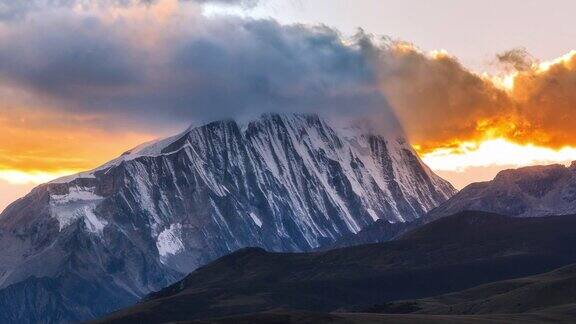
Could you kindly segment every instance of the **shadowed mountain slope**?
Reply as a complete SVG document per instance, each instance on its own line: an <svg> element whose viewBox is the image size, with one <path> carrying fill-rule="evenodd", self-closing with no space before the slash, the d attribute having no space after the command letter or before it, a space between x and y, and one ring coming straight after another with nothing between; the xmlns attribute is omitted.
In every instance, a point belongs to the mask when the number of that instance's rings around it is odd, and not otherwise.
<svg viewBox="0 0 576 324"><path fill-rule="evenodd" d="M573 264L553 271L542 274L510 280L495 282L459 292L423 299L394 302L374 308L370 310L385 313L401 313L443 315L474 315L497 314L546 313L544 312L557 313L572 309L576 312L576 265Z"/></svg>
<svg viewBox="0 0 576 324"><path fill-rule="evenodd" d="M457 291L491 282L541 273L576 262L576 218L572 216L537 218L514 218L482 212L465 212L438 220L406 235L398 241L359 246L314 253L270 253L260 249L245 249L224 257L197 270L179 282L151 295L138 305L111 315L104 321L176 321L231 316L283 309L322 312L365 310L369 306L395 300L421 298Z"/></svg>

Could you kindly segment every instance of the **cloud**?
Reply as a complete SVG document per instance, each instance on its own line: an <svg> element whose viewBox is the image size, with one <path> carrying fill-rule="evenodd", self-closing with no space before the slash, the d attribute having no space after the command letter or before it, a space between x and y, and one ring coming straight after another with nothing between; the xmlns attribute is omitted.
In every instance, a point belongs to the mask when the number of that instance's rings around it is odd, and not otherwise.
<svg viewBox="0 0 576 324"><path fill-rule="evenodd" d="M22 1L14 0L0 0L0 21L8 21L22 19L26 18L30 14L41 12L44 13L56 10L67 9L96 9L129 8L147 6L163 1L161 0L26 0ZM252 8L259 4L259 0L180 0L178 1L200 4L215 4L233 6L241 6L247 8Z"/></svg>
<svg viewBox="0 0 576 324"><path fill-rule="evenodd" d="M550 146L559 147L570 145L576 146L576 132L574 128L576 124L576 115L574 111L576 104L576 52L572 52L553 64L540 63L539 68L520 73L516 76L513 90L510 95L518 104L525 127L519 137L522 141L528 141Z"/></svg>
<svg viewBox="0 0 576 324"><path fill-rule="evenodd" d="M24 1L0 0L0 20L7 20L22 19L31 13L45 11L43 12L66 8L93 8L98 7L102 8L119 7L126 7L144 5L151 3L156 0L100 0L96 1L92 0L28 0Z"/></svg>
<svg viewBox="0 0 576 324"><path fill-rule="evenodd" d="M346 43L338 32L327 27L285 26L271 20L245 20L238 18L205 18L195 10L184 11L183 4L166 0L157 2L135 15L133 10L120 15L91 11L79 13L73 10L41 15L5 26L0 35L0 79L11 86L25 89L51 101L52 105L77 114L95 114L108 115L119 124L164 125L201 120L252 115L270 111L320 112L340 114L381 112L388 109L388 104L378 85L376 67L364 48L355 42ZM151 13L171 5L178 6L161 19Z"/></svg>
<svg viewBox="0 0 576 324"><path fill-rule="evenodd" d="M112 132L95 125L107 121L100 119L104 116L91 115L77 115L64 111L33 108L17 108L1 103L0 108L0 132L2 139L0 146L0 180L7 172L22 176L14 178L17 182L27 178L23 174L28 173L33 176L40 175L71 173L91 168L120 154L128 148L140 143L153 139L155 134L134 131L128 129Z"/></svg>
<svg viewBox="0 0 576 324"><path fill-rule="evenodd" d="M257 20L234 17L203 17L198 5L201 1L160 0L147 2L111 0L108 6L91 6L91 1L55 1L45 2L54 10L31 11L24 18L0 23L0 88L5 106L27 107L28 111L56 112L90 120L90 127L113 132L129 129L141 133L153 129L160 134L190 123L227 117L246 118L265 112L314 112L341 116L384 116L381 128L395 126L395 113L411 141L427 152L442 147L457 148L463 142L474 142L501 137L524 143L530 142L557 147L576 144L575 117L572 111L576 103L576 65L572 56L547 64L539 64L522 48L498 54L497 59L516 73L514 88L509 91L500 87L491 79L468 70L454 57L442 51L426 53L410 44L379 39L361 31L352 39L345 38L337 31L324 26L282 25L272 20Z"/></svg>
<svg viewBox="0 0 576 324"><path fill-rule="evenodd" d="M378 51L378 69L381 88L393 107L412 142L419 145L425 150L433 149L442 146L449 146L462 141L472 140L478 137L482 128L500 125L511 119L514 111L507 95L491 83L466 69L453 57L442 52L427 54L410 44L393 42Z"/></svg>
<svg viewBox="0 0 576 324"><path fill-rule="evenodd" d="M576 146L576 132L573 127L576 123L576 116L573 112L576 105L576 52L572 52L555 61L538 63L523 49L515 49L498 55L497 60L510 66L511 89L501 89L492 77L482 76L469 70L460 64L456 58L442 52L424 53L413 46L395 42L379 53L379 69L382 88L413 143L420 145L423 152L431 151L438 148L451 148L458 150L463 142L479 143L487 139L503 138L522 144L530 143L556 148L567 146Z"/></svg>
<svg viewBox="0 0 576 324"><path fill-rule="evenodd" d="M240 6L251 8L256 6L261 1L257 0L187 0L190 1L194 1L198 3L205 4L216 4Z"/></svg>
<svg viewBox="0 0 576 324"><path fill-rule="evenodd" d="M319 113L327 115L377 118L383 129L398 129L398 124L380 87L377 66L371 53L372 49L360 39L346 40L336 31L324 26L283 25L271 20L247 20L230 17L209 18L202 16L197 6L174 0L160 0L145 6L79 9L67 7L52 11L30 12L27 17L0 24L0 118L0 136L11 140L0 143L0 169L29 174L42 172L54 175L91 168L133 146L151 138L176 132L193 123L229 117L244 119L266 112L290 112Z"/></svg>
<svg viewBox="0 0 576 324"><path fill-rule="evenodd" d="M498 62L506 66L510 66L517 71L526 71L531 70L535 63L534 59L529 53L526 48L515 48L496 55Z"/></svg>

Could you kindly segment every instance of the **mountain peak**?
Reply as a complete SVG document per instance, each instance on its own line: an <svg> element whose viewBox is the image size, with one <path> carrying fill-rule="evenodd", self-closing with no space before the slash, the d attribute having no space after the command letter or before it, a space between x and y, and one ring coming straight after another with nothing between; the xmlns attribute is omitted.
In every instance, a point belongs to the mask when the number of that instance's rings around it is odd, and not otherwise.
<svg viewBox="0 0 576 324"><path fill-rule="evenodd" d="M500 171L495 177L493 181L512 181L516 179L528 176L536 176L549 173L555 173L567 171L568 168L564 165L560 164L553 164L549 165L542 165L528 166L515 169L508 169Z"/></svg>
<svg viewBox="0 0 576 324"><path fill-rule="evenodd" d="M205 123L200 125L192 124L183 131L173 136L158 139L141 144L125 152L118 157L92 170L60 178L49 183L64 183L72 181L78 178L93 178L96 172L103 171L127 161L133 160L142 157L155 157L165 154L169 154L181 149L188 143L187 138L193 134L201 134L209 130L220 129L218 130L231 129L237 130L243 135L252 134L263 127L268 127L273 124L291 128L301 135L308 130L315 129L322 135L331 135L352 139L364 135L374 135L373 127L368 125L366 120L351 120L343 119L333 120L327 119L315 113L264 113L258 117L242 123L232 118L221 119ZM395 143L407 149L413 150L401 134L392 139L391 144Z"/></svg>
<svg viewBox="0 0 576 324"><path fill-rule="evenodd" d="M78 302L83 305L69 305L70 313L83 308L96 315L123 306L182 277L187 273L221 256L245 247L258 247L270 251L292 252L310 251L362 230L378 220L401 223L417 219L454 194L453 187L430 171L407 144L396 137L365 135L366 129L356 126L339 126L316 115L296 114L266 114L244 126L233 120L221 120L190 128L177 135L141 145L96 169L41 186L6 210L0 217L0 289L23 281L30 277L50 278L63 285L55 299ZM259 255L261 250L244 250L237 255ZM106 305L105 309L92 309L96 305ZM18 241L21 251L11 246ZM81 287L68 285L70 279Z"/></svg>

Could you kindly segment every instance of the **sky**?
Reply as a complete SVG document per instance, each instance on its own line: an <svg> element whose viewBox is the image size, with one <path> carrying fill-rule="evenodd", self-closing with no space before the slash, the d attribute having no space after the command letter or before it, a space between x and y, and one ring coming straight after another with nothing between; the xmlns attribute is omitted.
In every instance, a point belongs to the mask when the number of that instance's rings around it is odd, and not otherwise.
<svg viewBox="0 0 576 324"><path fill-rule="evenodd" d="M140 143L179 132L182 128L220 118L249 118L264 112L310 112L333 116L385 116L397 118L415 149L431 168L460 188L472 182L489 180L502 169L538 164L565 163L576 159L576 60L574 40L576 23L572 16L576 8L574 1L508 0L465 1L449 0L420 1L269 0L38 0L22 1L0 0L0 205L1 209L39 184L55 178L96 167Z"/></svg>

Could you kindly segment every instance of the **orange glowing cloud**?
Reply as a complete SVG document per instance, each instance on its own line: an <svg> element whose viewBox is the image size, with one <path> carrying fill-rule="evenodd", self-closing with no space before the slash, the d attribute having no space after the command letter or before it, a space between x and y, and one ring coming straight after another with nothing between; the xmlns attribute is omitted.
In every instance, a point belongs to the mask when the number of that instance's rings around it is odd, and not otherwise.
<svg viewBox="0 0 576 324"><path fill-rule="evenodd" d="M517 167L536 164L565 163L576 159L576 54L576 50L548 62L538 62L522 50L514 50L499 55L498 59L507 66L503 74L496 76L486 74L480 75L466 69L453 57L444 51L426 53L405 45L396 48L392 47L390 51L392 57L382 67L381 86L391 102L408 135L425 162L450 180L458 182L462 177L457 173L473 170L482 170L486 177L481 180L490 179L498 169L493 167Z"/></svg>
<svg viewBox="0 0 576 324"><path fill-rule="evenodd" d="M0 147L0 181L16 184L37 184L46 182L58 177L92 168L120 154L128 148L151 139L151 135L132 132L121 133L117 132L107 132L93 127L87 126L93 117L76 117L55 112L33 112L26 109L10 109L6 108L3 112L0 121L1 136Z"/></svg>
<svg viewBox="0 0 576 324"><path fill-rule="evenodd" d="M487 133L498 133L512 127L516 120L515 106L508 94L484 78L466 69L453 57L444 51L436 51L428 54L402 44L400 48L392 46L379 61L380 80L381 88L391 104L412 143L419 145L421 151L427 152L437 148L456 145L460 142L477 140L485 137Z"/></svg>
<svg viewBox="0 0 576 324"><path fill-rule="evenodd" d="M480 143L491 140L500 139L523 145L529 143L558 150L565 147L576 146L576 115L574 111L576 104L576 50L555 60L540 63L531 61L519 51L504 54L498 57L514 67L508 74L497 77L477 74L466 69L453 57L444 51L425 53L403 44L397 48L392 47L388 59L382 61L381 85L412 141L423 155L444 148L461 148L464 143Z"/></svg>

